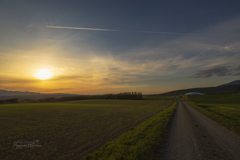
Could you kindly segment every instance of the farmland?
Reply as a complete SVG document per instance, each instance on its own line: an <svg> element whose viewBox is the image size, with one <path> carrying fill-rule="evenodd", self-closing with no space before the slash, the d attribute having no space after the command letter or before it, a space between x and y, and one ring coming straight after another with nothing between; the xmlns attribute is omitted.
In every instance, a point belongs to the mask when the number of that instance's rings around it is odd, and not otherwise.
<svg viewBox="0 0 240 160"><path fill-rule="evenodd" d="M134 128L131 128L128 132L123 134L118 138L113 141L106 144L99 150L87 156L84 160L113 160L111 159L118 160L124 159L133 160L147 160L145 159L152 160L150 159L156 160L159 155L159 150L162 146L168 126L175 112L177 105L176 100L173 105L161 112L146 120Z"/></svg>
<svg viewBox="0 0 240 160"><path fill-rule="evenodd" d="M174 99L174 96L143 96L143 99L148 100L170 100Z"/></svg>
<svg viewBox="0 0 240 160"><path fill-rule="evenodd" d="M240 104L240 94L215 94L211 95L205 95L201 96L197 95L187 96L190 101L193 101L197 103L207 103L211 104L211 103L215 104L219 103L217 104Z"/></svg>
<svg viewBox="0 0 240 160"><path fill-rule="evenodd" d="M110 141L132 128L144 120L165 109L172 104L172 100L106 100L79 100L81 101L76 101L57 103L34 103L8 104L0 105L0 159L69 159L74 157L83 158L89 151L93 151L99 148L108 141ZM24 148L15 149L14 142L18 140L22 142L27 141L37 141L40 146L42 147Z"/></svg>
<svg viewBox="0 0 240 160"><path fill-rule="evenodd" d="M187 101L190 105L210 118L229 129L230 130L240 135L240 94L221 94L219 95L213 95L193 96L184 96L183 95L182 100L187 100Z"/></svg>

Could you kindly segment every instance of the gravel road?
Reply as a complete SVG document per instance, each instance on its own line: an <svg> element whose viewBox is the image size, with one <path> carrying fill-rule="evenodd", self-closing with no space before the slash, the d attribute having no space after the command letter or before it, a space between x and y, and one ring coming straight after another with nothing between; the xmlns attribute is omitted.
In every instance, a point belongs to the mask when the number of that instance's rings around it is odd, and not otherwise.
<svg viewBox="0 0 240 160"><path fill-rule="evenodd" d="M166 138L166 142L161 150L161 154L159 155L159 159L164 160L203 160L207 159L212 160L240 160L240 137L237 135L231 132L215 122L199 112L184 102L179 102L178 107L175 114L168 133Z"/></svg>

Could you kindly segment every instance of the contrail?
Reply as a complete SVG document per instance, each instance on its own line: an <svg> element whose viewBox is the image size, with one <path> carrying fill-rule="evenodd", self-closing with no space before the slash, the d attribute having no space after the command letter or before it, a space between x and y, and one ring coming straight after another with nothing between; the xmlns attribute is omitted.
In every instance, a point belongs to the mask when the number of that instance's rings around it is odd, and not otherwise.
<svg viewBox="0 0 240 160"><path fill-rule="evenodd" d="M91 28L83 28L73 27L69 27L55 26L45 26L49 28L53 28L68 29L74 29L85 30L89 30L104 31L122 31L124 30L119 30L105 29Z"/></svg>
<svg viewBox="0 0 240 160"><path fill-rule="evenodd" d="M65 29L73 29L86 30L101 31L111 31L126 32L133 32L146 33L161 34L188 34L186 33L182 33L166 32L161 32L145 31L131 31L123 30L107 29L91 28L86 28L70 27L54 26L45 26L49 28Z"/></svg>

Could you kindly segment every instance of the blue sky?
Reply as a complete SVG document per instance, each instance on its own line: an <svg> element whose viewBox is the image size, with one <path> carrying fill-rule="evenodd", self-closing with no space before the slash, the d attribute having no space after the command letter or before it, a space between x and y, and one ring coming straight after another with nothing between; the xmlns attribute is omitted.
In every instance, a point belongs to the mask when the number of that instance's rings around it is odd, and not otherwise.
<svg viewBox="0 0 240 160"><path fill-rule="evenodd" d="M43 1L9 0L1 1L0 10L1 23L0 28L0 67L1 89L53 93L59 92L84 94L109 93L117 93L127 91L140 91L145 94L166 92L171 90L195 87L217 86L238 79L240 75L239 63L240 55L240 1L192 1L188 0L184 1L124 1L96 1L92 0L84 1ZM43 81L34 77L37 71L44 68L49 69L53 74L52 78Z"/></svg>

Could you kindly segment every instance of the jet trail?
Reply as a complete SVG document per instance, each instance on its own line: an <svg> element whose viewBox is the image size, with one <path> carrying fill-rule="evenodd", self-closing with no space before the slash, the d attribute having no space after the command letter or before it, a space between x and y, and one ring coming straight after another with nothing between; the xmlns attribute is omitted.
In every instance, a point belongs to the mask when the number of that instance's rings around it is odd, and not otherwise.
<svg viewBox="0 0 240 160"><path fill-rule="evenodd" d="M124 30L119 30L105 29L91 28L83 28L73 27L69 27L55 26L45 26L49 28L53 28L68 29L74 29L85 30L89 30L104 31L122 31Z"/></svg>
<svg viewBox="0 0 240 160"><path fill-rule="evenodd" d="M107 29L91 28L85 28L71 27L55 26L45 26L49 28L64 29L72 29L85 30L100 31L110 31L125 32L134 32L145 33L160 34L188 34L186 33L182 33L166 32L161 32L145 31L131 31L123 30Z"/></svg>

